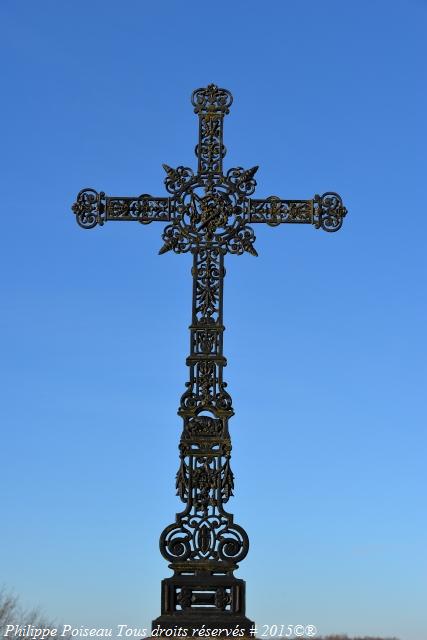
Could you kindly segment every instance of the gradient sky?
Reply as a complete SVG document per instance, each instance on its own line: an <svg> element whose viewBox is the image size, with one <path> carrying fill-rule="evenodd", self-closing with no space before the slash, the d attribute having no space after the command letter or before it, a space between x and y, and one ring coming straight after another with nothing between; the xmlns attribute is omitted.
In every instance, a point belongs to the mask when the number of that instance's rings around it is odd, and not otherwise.
<svg viewBox="0 0 427 640"><path fill-rule="evenodd" d="M190 256L157 255L163 225L110 224L89 232L79 229L69 208L80 188L90 186L113 195L164 194L162 163L194 166L198 123L189 101L191 90L213 82L232 91L235 103L225 121L226 167L259 165L257 197L311 198L315 193L338 190L350 211L341 232L329 235L308 226L256 227L258 258L228 256L225 286L225 372L237 415L231 420L236 494L228 506L250 535L252 549L237 574L247 580L247 614L261 624L315 624L321 633L397 635L402 640L426 639L426 422L425 177L427 4L424 0L292 1L147 2L132 0L1 0L2 99L1 104L2 309L1 318L2 525L0 529L0 583L14 589L27 606L41 605L50 617L78 626L146 625L160 613L160 580L171 574L158 550L158 535L181 507L173 489L181 422L176 412L185 381L191 301Z"/></svg>

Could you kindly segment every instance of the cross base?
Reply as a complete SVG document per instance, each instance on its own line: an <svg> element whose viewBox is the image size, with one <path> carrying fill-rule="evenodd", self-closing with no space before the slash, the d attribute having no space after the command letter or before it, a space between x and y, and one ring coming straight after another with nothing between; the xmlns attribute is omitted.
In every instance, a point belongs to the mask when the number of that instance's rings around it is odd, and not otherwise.
<svg viewBox="0 0 427 640"><path fill-rule="evenodd" d="M216 637L229 637L250 636L255 624L245 616L245 581L229 574L221 575L214 575L209 571L199 571L194 575L184 575L177 573L173 576L162 581L161 588L161 615L152 622L152 633L157 636L180 636L195 637L199 636L199 630L209 631L209 636ZM208 634L202 631L200 637Z"/></svg>
<svg viewBox="0 0 427 640"><path fill-rule="evenodd" d="M195 615L187 615L175 614L171 616L160 616L152 622L152 633L157 634L150 637L169 637L173 638L180 637L185 639L214 637L222 639L227 638L240 638L238 639L249 638L254 639L254 622L243 616L235 616L227 614L226 616L216 616L199 613Z"/></svg>

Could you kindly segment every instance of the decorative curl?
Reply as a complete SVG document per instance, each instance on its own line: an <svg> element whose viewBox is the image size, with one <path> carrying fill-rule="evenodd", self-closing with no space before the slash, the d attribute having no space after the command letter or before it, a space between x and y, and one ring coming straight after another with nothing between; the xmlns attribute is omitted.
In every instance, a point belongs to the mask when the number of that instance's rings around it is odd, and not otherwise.
<svg viewBox="0 0 427 640"><path fill-rule="evenodd" d="M210 84L205 88L199 88L192 92L191 101L194 107L194 112L197 113L220 112L227 115L233 100L232 94L227 90L218 87L214 84Z"/></svg>
<svg viewBox="0 0 427 640"><path fill-rule="evenodd" d="M220 560L239 562L245 558L249 550L249 540L247 535L243 528L235 524L233 524L228 526L224 529L219 537L218 552L218 556Z"/></svg>
<svg viewBox="0 0 427 640"><path fill-rule="evenodd" d="M188 167L180 166L174 169L163 163L163 167L167 174L164 182L167 191L172 194L178 194L192 182L194 178L194 173L192 169Z"/></svg>
<svg viewBox="0 0 427 640"><path fill-rule="evenodd" d="M328 232L336 232L342 227L343 219L347 213L347 209L343 206L341 197L336 192L328 192L321 195L315 195L314 200L314 224L316 228L321 228Z"/></svg>
<svg viewBox="0 0 427 640"><path fill-rule="evenodd" d="M229 252L234 254L241 255L246 251L252 255L257 256L257 252L253 244L256 238L254 232L252 228L246 225L238 230L227 242L227 248Z"/></svg>
<svg viewBox="0 0 427 640"><path fill-rule="evenodd" d="M220 390L216 396L216 406L223 410L232 410L232 399L229 393L224 389L228 386L226 382L220 382Z"/></svg>
<svg viewBox="0 0 427 640"><path fill-rule="evenodd" d="M254 176L258 169L258 165L247 170L241 167L237 167L229 169L226 175L227 182L242 196L248 196L253 194L257 184Z"/></svg>
<svg viewBox="0 0 427 640"><path fill-rule="evenodd" d="M172 250L176 253L184 253L189 251L192 247L191 242L188 237L181 233L180 228L174 224L165 226L162 237L164 244L159 251L160 255L167 252L167 251Z"/></svg>
<svg viewBox="0 0 427 640"><path fill-rule="evenodd" d="M172 562L188 560L191 554L191 546L190 542L191 538L190 534L183 532L179 524L173 524L168 527L162 532L159 543L161 553L164 558Z"/></svg>
<svg viewBox="0 0 427 640"><path fill-rule="evenodd" d="M105 192L98 192L91 188L85 188L78 193L76 201L71 207L76 216L76 221L82 228L87 229L94 228L97 224L101 225L104 224L105 218Z"/></svg>

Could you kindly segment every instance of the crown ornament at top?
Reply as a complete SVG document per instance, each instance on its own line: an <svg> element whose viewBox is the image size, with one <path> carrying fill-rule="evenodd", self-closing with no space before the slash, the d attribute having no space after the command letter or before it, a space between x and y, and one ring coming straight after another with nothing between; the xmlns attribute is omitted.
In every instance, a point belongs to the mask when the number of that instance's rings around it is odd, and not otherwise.
<svg viewBox="0 0 427 640"><path fill-rule="evenodd" d="M214 84L210 84L205 88L199 88L192 92L191 101L194 107L194 113L201 113L220 112L224 114L229 114L229 109L233 101L233 98L231 92L225 89L219 88Z"/></svg>

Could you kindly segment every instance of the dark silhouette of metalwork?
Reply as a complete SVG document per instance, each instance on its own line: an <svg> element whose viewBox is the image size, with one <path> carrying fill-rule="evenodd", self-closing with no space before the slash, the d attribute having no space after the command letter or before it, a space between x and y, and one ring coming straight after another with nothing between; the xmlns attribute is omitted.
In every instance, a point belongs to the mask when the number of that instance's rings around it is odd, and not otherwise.
<svg viewBox="0 0 427 640"><path fill-rule="evenodd" d="M198 159L197 174L191 168L180 166L174 169L165 164L167 197L156 197L146 194L135 197L115 197L90 189L81 190L72 208L81 227L89 229L108 221L167 222L160 252L193 253L193 288L190 356L186 359L190 376L177 413L183 418L183 430L179 446L180 462L176 478L177 494L186 506L160 535L160 550L174 572L173 576L162 581L161 616L152 623L164 630L179 627L192 629L204 624L206 629L239 629L248 634L253 623L245 615L245 582L232 575L249 550L248 535L224 507L233 493L234 479L230 464L231 444L228 423L233 414L232 400L223 377L226 360L223 354L223 301L224 257L226 253L258 255L254 247L255 235L250 224L265 223L273 227L283 223L310 224L329 232L340 230L346 210L339 195L331 192L306 200L285 200L273 195L264 199L254 199L256 166L247 170L237 166L223 173L223 161L226 151L223 141L223 120L233 102L231 93L213 84L193 91L192 103L199 118L199 137L195 152Z"/></svg>

